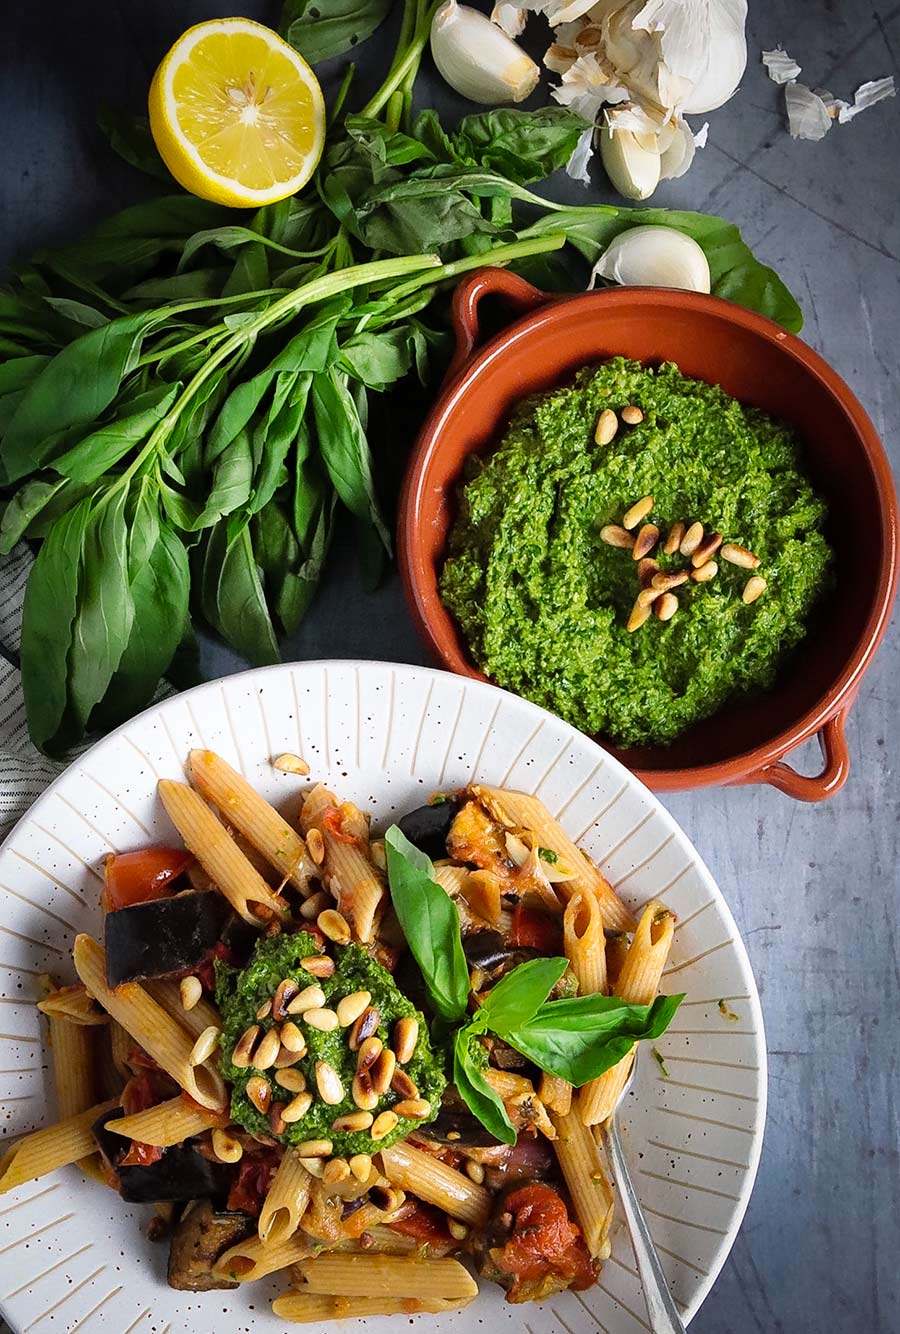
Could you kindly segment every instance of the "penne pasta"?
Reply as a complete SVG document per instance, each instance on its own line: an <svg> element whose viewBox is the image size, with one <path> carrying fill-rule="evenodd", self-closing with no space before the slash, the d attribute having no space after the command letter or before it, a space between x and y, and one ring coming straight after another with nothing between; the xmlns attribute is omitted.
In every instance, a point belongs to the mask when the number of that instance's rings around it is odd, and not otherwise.
<svg viewBox="0 0 900 1334"><path fill-rule="evenodd" d="M315 1242L303 1234L297 1234L278 1243L264 1242L256 1234L229 1247L215 1262L212 1272L216 1277L241 1283L252 1282L269 1274L296 1264L311 1257L319 1248Z"/></svg>
<svg viewBox="0 0 900 1334"><path fill-rule="evenodd" d="M226 1117L195 1105L181 1095L131 1115L111 1120L104 1128L122 1136L151 1146L166 1147L178 1144L211 1128L224 1125Z"/></svg>
<svg viewBox="0 0 900 1334"><path fill-rule="evenodd" d="M572 1085L563 1079L543 1072L539 1086L538 1095L545 1108L561 1115L568 1113L571 1107L573 1092Z"/></svg>
<svg viewBox="0 0 900 1334"><path fill-rule="evenodd" d="M53 990L43 999L37 1002L37 1008L49 1018L55 1016L64 1019L73 1025L94 1026L101 1026L109 1024L109 1017L96 1003L81 983Z"/></svg>
<svg viewBox="0 0 900 1334"><path fill-rule="evenodd" d="M385 1315L427 1313L439 1313L461 1309L471 1300L447 1300L431 1298L394 1298L386 1296L379 1298L331 1296L301 1290L289 1292L275 1299L272 1306L273 1314L286 1321L296 1323L317 1323L330 1320L340 1320Z"/></svg>
<svg viewBox="0 0 900 1334"><path fill-rule="evenodd" d="M60 1121L77 1115L95 1104L100 1096L97 1034L93 1025L74 1023L67 1017L51 1014L48 1018L49 1036L52 1054L57 1108ZM78 1161L78 1166L88 1175L97 1178L99 1174L98 1156L93 1153Z"/></svg>
<svg viewBox="0 0 900 1334"><path fill-rule="evenodd" d="M611 929L631 930L634 926L634 919L607 879L569 837L538 798L525 793L482 785L474 785L471 790L486 806L494 817L510 828L526 828L533 833L535 844L553 851L574 873L567 880L555 882L555 888L567 898L577 891L593 894L599 903L604 926Z"/></svg>
<svg viewBox="0 0 900 1334"><path fill-rule="evenodd" d="M275 1244L286 1240L296 1232L310 1199L313 1179L307 1171L294 1149L288 1146L276 1171L259 1215L258 1234L262 1241Z"/></svg>
<svg viewBox="0 0 900 1334"><path fill-rule="evenodd" d="M674 937L674 916L657 903L650 903L643 913L617 979L616 992L624 1000L633 1004L650 1005L657 995L660 979ZM633 1050L613 1067L581 1089L578 1099L578 1110L584 1124L588 1126L604 1123L614 1110L628 1077L633 1059Z"/></svg>
<svg viewBox="0 0 900 1334"><path fill-rule="evenodd" d="M217 1068L208 1063L194 1066L190 1062L192 1039L138 983L125 983L112 990L106 983L105 954L101 945L88 935L80 934L74 944L74 961L77 972L89 991L103 1007L130 1035L195 1101L208 1108L220 1111L226 1104L225 1087Z"/></svg>
<svg viewBox="0 0 900 1334"><path fill-rule="evenodd" d="M564 912L563 923L564 950L579 983L579 994L605 994L607 989L605 935L599 902L594 895L577 892L569 901Z"/></svg>
<svg viewBox="0 0 900 1334"><path fill-rule="evenodd" d="M383 1255L340 1253L324 1253L297 1266L309 1291L318 1294L352 1297L416 1297L420 1299L470 1300L477 1295L477 1284L462 1264L450 1257L432 1260Z"/></svg>
<svg viewBox="0 0 900 1334"><path fill-rule="evenodd" d="M613 1190L600 1151L589 1128L582 1123L579 1112L575 1108L565 1115L556 1115L552 1117L558 1136L553 1142L558 1161L571 1196L577 1219L591 1255L597 1258L606 1258L609 1253L608 1236L613 1214L614 1202Z"/></svg>
<svg viewBox="0 0 900 1334"><path fill-rule="evenodd" d="M211 1000L204 996L189 1010L185 1010L182 1004L178 982L166 979L148 979L141 984L170 1017L194 1039L211 1026L221 1027L222 1019L218 1010Z"/></svg>
<svg viewBox="0 0 900 1334"><path fill-rule="evenodd" d="M385 898L384 876L367 857L363 848L367 847L367 838L353 833L352 838L359 838L359 844L345 841L329 830L324 817L330 808L341 809L334 794L319 784L306 799L300 817L301 828L305 834L314 829L321 835L324 848L324 862L320 872L321 878L335 896L338 908L348 923L355 938L364 945L372 942L375 932L375 920Z"/></svg>
<svg viewBox="0 0 900 1334"><path fill-rule="evenodd" d="M118 1021L113 1020L109 1026L110 1053L113 1065L124 1084L133 1073L130 1067L128 1058L134 1050L135 1042Z"/></svg>
<svg viewBox="0 0 900 1334"><path fill-rule="evenodd" d="M491 1196L487 1189L425 1152L401 1141L381 1153L384 1174L391 1183L411 1192L426 1202L437 1206L452 1217L476 1227L483 1226L490 1212Z"/></svg>
<svg viewBox="0 0 900 1334"><path fill-rule="evenodd" d="M468 867L446 863L440 865L436 865L434 879L437 884L446 891L451 898L458 896L466 886L471 872Z"/></svg>
<svg viewBox="0 0 900 1334"><path fill-rule="evenodd" d="M158 790L165 809L178 830L186 846L196 857L213 882L245 921L257 926L261 923L251 910L250 904L259 905L277 916L281 915L283 905L239 848L198 792L185 784L164 779L159 781Z"/></svg>
<svg viewBox="0 0 900 1334"><path fill-rule="evenodd" d="M302 837L248 782L219 756L210 750L194 749L189 755L190 775L197 789L218 808L223 818L237 830L288 881L305 894L309 891L309 877L317 875L318 869L309 854Z"/></svg>
<svg viewBox="0 0 900 1334"><path fill-rule="evenodd" d="M91 1128L100 1117L117 1105L115 1100L108 1100L48 1127L31 1133L16 1142L0 1159L0 1195L31 1180L42 1177L62 1166L76 1163L96 1152L97 1146Z"/></svg>

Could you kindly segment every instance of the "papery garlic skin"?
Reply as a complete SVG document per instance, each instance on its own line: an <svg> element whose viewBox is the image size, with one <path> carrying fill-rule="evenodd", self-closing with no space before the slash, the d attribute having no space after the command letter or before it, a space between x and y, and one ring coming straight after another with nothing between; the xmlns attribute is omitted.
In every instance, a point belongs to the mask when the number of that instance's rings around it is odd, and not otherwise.
<svg viewBox="0 0 900 1334"><path fill-rule="evenodd" d="M432 22L430 37L432 55L439 72L448 84L462 96L481 105L499 105L524 101L536 87L540 72L536 64L506 33L483 14L454 0L448 0L436 13Z"/></svg>
<svg viewBox="0 0 900 1334"><path fill-rule="evenodd" d="M661 158L655 135L635 134L632 130L616 128L614 119L610 118L610 122L599 133L601 157L608 177L615 189L625 198L637 201L649 198L659 184L661 168Z"/></svg>
<svg viewBox="0 0 900 1334"><path fill-rule="evenodd" d="M701 247L690 237L670 227L647 225L627 229L613 240L593 268L589 287L593 288L600 277L624 286L653 286L709 293L711 289L711 278L708 261Z"/></svg>

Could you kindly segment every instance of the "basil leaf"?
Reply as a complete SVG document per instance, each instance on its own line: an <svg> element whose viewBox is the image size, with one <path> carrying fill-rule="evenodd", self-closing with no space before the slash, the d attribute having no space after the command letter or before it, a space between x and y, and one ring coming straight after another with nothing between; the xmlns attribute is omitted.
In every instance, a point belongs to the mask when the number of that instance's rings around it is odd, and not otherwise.
<svg viewBox="0 0 900 1334"><path fill-rule="evenodd" d="M370 388L381 391L407 374L412 363L412 352L410 332L405 326L377 332L365 331L350 338L341 346L340 365L352 376Z"/></svg>
<svg viewBox="0 0 900 1334"><path fill-rule="evenodd" d="M508 1030L517 1030L532 1020L568 967L568 959L560 957L534 959L517 966L489 991L480 1009L473 1018L474 1026L482 1025L503 1038Z"/></svg>
<svg viewBox="0 0 900 1334"><path fill-rule="evenodd" d="M497 1093L486 1081L482 1072L484 1061L480 1066L472 1052L472 1044L475 1039L468 1028L461 1028L454 1034L453 1057L453 1078L458 1093L473 1114L495 1138L503 1143L511 1145L516 1143L517 1136L506 1112L505 1106Z"/></svg>
<svg viewBox="0 0 900 1334"><path fill-rule="evenodd" d="M386 17L392 7L392 0L291 0L285 0L278 31L308 62L313 63L346 53L368 38Z"/></svg>
<svg viewBox="0 0 900 1334"><path fill-rule="evenodd" d="M81 439L77 444L52 461L53 470L73 481L88 484L97 480L124 457L130 449L143 442L157 424L163 419L182 389L181 382L172 385L164 384L139 395L127 404L128 412L107 425Z"/></svg>
<svg viewBox="0 0 900 1334"><path fill-rule="evenodd" d="M5 505L0 523L0 554L7 555L24 535L35 518L68 484L65 478L49 480L37 477L26 482Z"/></svg>
<svg viewBox="0 0 900 1334"><path fill-rule="evenodd" d="M264 665L280 661L280 655L253 546L252 535L245 516L233 528L222 520L212 529L206 543L202 572L202 604L207 620L235 649L256 665Z"/></svg>
<svg viewBox="0 0 900 1334"><path fill-rule="evenodd" d="M157 315L142 313L119 318L84 334L61 350L28 387L3 436L0 457L8 481L15 481L40 466L51 452L58 433L93 422L112 402L123 379L134 367L144 335Z"/></svg>
<svg viewBox="0 0 900 1334"><path fill-rule="evenodd" d="M458 912L449 895L434 882L434 869L430 859L411 844L395 824L385 834L387 869L392 902L408 945L421 971L433 1008L442 1019L453 1022L466 1017L469 991L469 973L462 947Z"/></svg>
<svg viewBox="0 0 900 1334"><path fill-rule="evenodd" d="M524 185L541 180L567 164L582 133L589 128L589 123L566 107L548 106L531 111L503 108L476 113L463 118L450 138L455 161L480 166L501 174L515 184Z"/></svg>
<svg viewBox="0 0 900 1334"><path fill-rule="evenodd" d="M631 1005L615 997L592 995L545 1003L531 1021L519 1028L503 1034L504 1040L544 1070L578 1087L597 1077L616 1064L632 1049L635 1041L658 1038L668 1027L684 995L657 997L650 1006Z"/></svg>
<svg viewBox="0 0 900 1334"><path fill-rule="evenodd" d="M349 390L346 375L333 368L326 373L314 375L312 399L319 449L333 485L341 500L352 513L373 531L387 552L391 552L391 539L380 510L374 487L371 454L358 408Z"/></svg>

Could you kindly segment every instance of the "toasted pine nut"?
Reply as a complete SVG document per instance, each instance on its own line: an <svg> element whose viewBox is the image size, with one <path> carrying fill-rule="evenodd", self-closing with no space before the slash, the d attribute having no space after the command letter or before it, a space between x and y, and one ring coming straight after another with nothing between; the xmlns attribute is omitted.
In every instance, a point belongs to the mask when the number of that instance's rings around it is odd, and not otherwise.
<svg viewBox="0 0 900 1334"><path fill-rule="evenodd" d="M644 415L640 407L636 405L628 405L621 409L620 416L622 421L629 425L635 425L640 423L643 419Z"/></svg>
<svg viewBox="0 0 900 1334"><path fill-rule="evenodd" d="M450 1234L456 1241L464 1241L468 1235L469 1230L467 1226L459 1221L448 1216L447 1221L447 1227Z"/></svg>
<svg viewBox="0 0 900 1334"><path fill-rule="evenodd" d="M649 555L657 543L659 536L659 528L653 524L644 524L638 533L632 552L632 559L637 561Z"/></svg>
<svg viewBox="0 0 900 1334"><path fill-rule="evenodd" d="M405 1099L395 1104L393 1109L397 1116L412 1119L424 1119L431 1115L431 1103L424 1099Z"/></svg>
<svg viewBox="0 0 900 1334"><path fill-rule="evenodd" d="M326 978L332 976L335 970L334 960L325 955L307 956L300 961L300 967L312 975L321 978Z"/></svg>
<svg viewBox="0 0 900 1334"><path fill-rule="evenodd" d="M662 590L653 587L652 582L649 587L644 587L638 595L635 605L635 607L646 608L651 606L662 594Z"/></svg>
<svg viewBox="0 0 900 1334"><path fill-rule="evenodd" d="M343 1132L353 1133L367 1129L373 1124L373 1117L371 1111L359 1111L338 1116L332 1123L332 1130L338 1133Z"/></svg>
<svg viewBox="0 0 900 1334"><path fill-rule="evenodd" d="M281 1038L279 1030L273 1026L261 1039L252 1058L252 1065L256 1068L262 1070L267 1069L273 1065L281 1048Z"/></svg>
<svg viewBox="0 0 900 1334"><path fill-rule="evenodd" d="M466 1160L465 1165L465 1171L469 1178L477 1184L481 1184L484 1182L485 1172L483 1165L477 1162L470 1160Z"/></svg>
<svg viewBox="0 0 900 1334"><path fill-rule="evenodd" d="M325 1165L322 1178L325 1183L331 1185L338 1184L348 1179L351 1174L348 1162L342 1158L337 1157L329 1160Z"/></svg>
<svg viewBox="0 0 900 1334"><path fill-rule="evenodd" d="M251 1057L254 1046L260 1032L259 1024L254 1024L247 1029L235 1045L231 1055L231 1063L238 1068L247 1068L251 1063Z"/></svg>
<svg viewBox="0 0 900 1334"><path fill-rule="evenodd" d="M339 1027L338 1016L332 1008L313 1008L304 1012L303 1019L305 1024L320 1031L327 1032L333 1031Z"/></svg>
<svg viewBox="0 0 900 1334"><path fill-rule="evenodd" d="M313 1140L303 1141L296 1146L296 1150L300 1158L322 1158L330 1156L332 1152L332 1141L328 1139Z"/></svg>
<svg viewBox="0 0 900 1334"><path fill-rule="evenodd" d="M350 1158L349 1164L352 1175L358 1180L362 1182L369 1180L372 1170L372 1160L370 1156L365 1154L358 1154Z"/></svg>
<svg viewBox="0 0 900 1334"><path fill-rule="evenodd" d="M371 840L369 846L369 855L374 865L383 871L386 870L386 856L384 840L379 839L377 840Z"/></svg>
<svg viewBox="0 0 900 1334"><path fill-rule="evenodd" d="M383 1043L376 1035L365 1039L359 1047L357 1059L357 1072L367 1071L373 1066L380 1056L383 1049Z"/></svg>
<svg viewBox="0 0 900 1334"><path fill-rule="evenodd" d="M305 1037L304 1040L304 1048L299 1051L292 1051L283 1044L273 1064L273 1068L280 1069L288 1068L294 1066L299 1059L305 1054Z"/></svg>
<svg viewBox="0 0 900 1334"><path fill-rule="evenodd" d="M321 1157L317 1156L313 1156L304 1159L304 1168L310 1175L318 1179L322 1179L324 1172L325 1160Z"/></svg>
<svg viewBox="0 0 900 1334"><path fill-rule="evenodd" d="M273 1101L270 1106L269 1113L269 1119L271 1130L273 1135L278 1136L284 1133L286 1125L283 1115L283 1111L288 1104L281 1101Z"/></svg>
<svg viewBox="0 0 900 1334"><path fill-rule="evenodd" d="M693 570L690 578L697 583L704 583L712 580L718 572L718 563L714 560L709 560L698 568Z"/></svg>
<svg viewBox="0 0 900 1334"><path fill-rule="evenodd" d="M609 524L600 529L600 538L605 544L622 549L632 549L634 545L634 537L625 529L619 525Z"/></svg>
<svg viewBox="0 0 900 1334"><path fill-rule="evenodd" d="M372 1087L371 1080L367 1072L355 1074L351 1086L351 1095L354 1103L360 1110L371 1111L377 1107L379 1099L377 1094Z"/></svg>
<svg viewBox="0 0 900 1334"><path fill-rule="evenodd" d="M652 511L655 497L648 494L631 506L626 512L622 520L622 526L629 531L633 529Z"/></svg>
<svg viewBox="0 0 900 1334"><path fill-rule="evenodd" d="M640 584L642 588L646 588L650 585L653 578L659 571L659 566L658 561L650 557L644 557L638 563L637 571Z"/></svg>
<svg viewBox="0 0 900 1334"><path fill-rule="evenodd" d="M305 1116L312 1104L313 1098L311 1093L305 1090L298 1093L282 1110L282 1119L287 1123L294 1123L300 1120Z"/></svg>
<svg viewBox="0 0 900 1334"><path fill-rule="evenodd" d="M318 916L317 924L324 935L329 939L339 944L344 945L349 943L351 939L351 933L348 923L341 913L334 909L327 909Z"/></svg>
<svg viewBox="0 0 900 1334"><path fill-rule="evenodd" d="M765 590L767 586L767 582L762 576L754 575L749 579L744 587L742 594L742 599L744 603L749 605L757 600Z"/></svg>
<svg viewBox="0 0 900 1334"><path fill-rule="evenodd" d="M397 1188L378 1182L370 1188L369 1199L374 1206L386 1214L392 1214L405 1202L406 1196L405 1192Z"/></svg>
<svg viewBox="0 0 900 1334"><path fill-rule="evenodd" d="M293 1021L289 1020L281 1026L280 1036L282 1045L297 1058L303 1055L306 1050L306 1040L302 1032Z"/></svg>
<svg viewBox="0 0 900 1334"><path fill-rule="evenodd" d="M606 445L610 443L617 433L619 423L615 412L608 408L604 408L599 415L594 435L595 442L599 445Z"/></svg>
<svg viewBox="0 0 900 1334"><path fill-rule="evenodd" d="M371 1000L371 992L362 990L350 994L342 998L338 1003L336 1007L337 1016L341 1027L350 1027L369 1005Z"/></svg>
<svg viewBox="0 0 900 1334"><path fill-rule="evenodd" d="M348 1039L348 1044L351 1051L357 1051L365 1040L375 1034L380 1022L380 1013L376 1007L369 1006L355 1022L351 1027Z"/></svg>
<svg viewBox="0 0 900 1334"><path fill-rule="evenodd" d="M654 608L657 619L664 622L671 620L679 608L679 602L677 597L673 593L666 592L661 595Z"/></svg>
<svg viewBox="0 0 900 1334"><path fill-rule="evenodd" d="M394 1052L389 1048L384 1048L369 1071L372 1087L379 1096L383 1096L390 1087L396 1065L396 1058Z"/></svg>
<svg viewBox="0 0 900 1334"><path fill-rule="evenodd" d="M212 1133L212 1148L217 1159L222 1162L232 1164L240 1161L243 1154L243 1149L241 1143L222 1128L215 1128Z"/></svg>
<svg viewBox="0 0 900 1334"><path fill-rule="evenodd" d="M294 1069L286 1069L278 1072L275 1076L275 1083L287 1091L295 1094L306 1091L306 1078L301 1071Z"/></svg>
<svg viewBox="0 0 900 1334"><path fill-rule="evenodd" d="M640 598L644 596L643 591L633 607L627 622L626 628L629 633L633 633L646 623L651 614L651 607L640 604ZM648 592L652 590L645 590Z"/></svg>
<svg viewBox="0 0 900 1334"><path fill-rule="evenodd" d="M736 544L727 543L722 546L719 554L723 560L740 567L750 569L757 569L760 564L760 558L747 548Z"/></svg>
<svg viewBox="0 0 900 1334"><path fill-rule="evenodd" d="M271 1012L274 1019L277 1023L281 1023L286 1019L290 1002L302 991L296 982L290 978L285 978L279 983L272 1001ZM258 1018L265 1017L258 1014Z"/></svg>
<svg viewBox="0 0 900 1334"><path fill-rule="evenodd" d="M221 1029L215 1025L209 1025L198 1036L191 1050L189 1057L189 1063L193 1066L199 1065L206 1061L215 1051L221 1035Z"/></svg>
<svg viewBox="0 0 900 1334"><path fill-rule="evenodd" d="M418 1088L407 1072L397 1065L391 1080L391 1090L401 1098L418 1098Z"/></svg>
<svg viewBox="0 0 900 1334"><path fill-rule="evenodd" d="M182 1008L186 1011L192 1010L201 998L203 989L199 978L192 974L181 979L179 986L179 991Z"/></svg>
<svg viewBox="0 0 900 1334"><path fill-rule="evenodd" d="M323 837L319 829L311 828L306 835L306 845L312 859L315 864L321 866L325 858L325 849Z"/></svg>
<svg viewBox="0 0 900 1334"><path fill-rule="evenodd" d="M301 1014L307 1010L319 1008L325 1005L326 998L322 989L316 985L312 985L303 989L290 1000L286 1008L287 1014Z"/></svg>
<svg viewBox="0 0 900 1334"><path fill-rule="evenodd" d="M685 527L684 523L680 521L676 521L671 527L663 545L663 552L670 555L675 553L679 548L681 542L685 534Z"/></svg>
<svg viewBox="0 0 900 1334"><path fill-rule="evenodd" d="M669 591L688 582L689 574L687 571L675 571L673 572L655 574L650 586L662 593Z"/></svg>
<svg viewBox="0 0 900 1334"><path fill-rule="evenodd" d="M274 768L282 772L306 776L311 772L308 763L299 756L289 753L285 753L275 758L272 762Z"/></svg>
<svg viewBox="0 0 900 1334"><path fill-rule="evenodd" d="M261 1003L256 1012L256 1020L263 1020L267 1018L271 1015L273 1007L273 1003L271 999L267 999Z"/></svg>
<svg viewBox="0 0 900 1334"><path fill-rule="evenodd" d="M379 1141L387 1136L398 1125L398 1117L394 1111L389 1110L382 1113L376 1118L370 1131L370 1135L373 1141Z"/></svg>
<svg viewBox="0 0 900 1334"><path fill-rule="evenodd" d="M691 556L692 565L697 568L706 563L719 548L722 543L722 533L714 532L704 539Z"/></svg>
<svg viewBox="0 0 900 1334"><path fill-rule="evenodd" d="M327 908L332 901L330 895L323 889L310 895L300 906L300 913L303 918L310 921L317 919L320 913Z"/></svg>
<svg viewBox="0 0 900 1334"><path fill-rule="evenodd" d="M406 1063L413 1055L419 1034L419 1028L418 1021L412 1017L402 1017L396 1021L393 1031L393 1045L397 1061L401 1065Z"/></svg>
<svg viewBox="0 0 900 1334"><path fill-rule="evenodd" d="M694 521L687 529L683 536L679 545L679 550L682 555L688 556L692 556L700 544L703 539L704 528L702 524Z"/></svg>
<svg viewBox="0 0 900 1334"><path fill-rule="evenodd" d="M246 1094L253 1106L262 1114L267 1114L271 1103L271 1087L267 1080L260 1076L253 1076L247 1081Z"/></svg>
<svg viewBox="0 0 900 1334"><path fill-rule="evenodd" d="M316 1062L315 1071L317 1088L322 1099L327 1105L336 1105L344 1099L345 1091L339 1075L332 1065L326 1061L320 1060Z"/></svg>

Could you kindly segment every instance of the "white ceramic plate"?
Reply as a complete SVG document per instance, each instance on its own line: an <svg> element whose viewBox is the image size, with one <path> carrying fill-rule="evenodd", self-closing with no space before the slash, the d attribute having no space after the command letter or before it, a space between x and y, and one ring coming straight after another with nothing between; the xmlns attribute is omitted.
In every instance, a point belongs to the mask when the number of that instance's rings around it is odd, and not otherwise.
<svg viewBox="0 0 900 1334"><path fill-rule="evenodd" d="M0 1097L6 1138L54 1120L52 1081L35 1001L42 972L71 981L70 949L76 932L96 929L102 856L174 837L155 793L158 777L180 777L187 750L197 745L218 750L270 799L294 805L302 780L275 772L267 761L282 751L301 753L313 775L385 823L420 803L435 789L461 785L474 778L538 793L634 907L660 896L679 916L674 948L663 989L688 993L672 1027L658 1045L668 1067L668 1080L646 1052L624 1122L635 1179L669 1280L687 1320L695 1313L728 1254L748 1201L760 1153L766 1101L765 1046L759 1001L747 956L723 897L689 841L651 792L585 736L531 704L488 685L425 669L366 662L322 662L272 667L202 685L142 714L97 745L63 774L21 821L0 852ZM142 1235L148 1215L68 1168L0 1198L0 1308L20 1334L170 1334L215 1328L221 1334L279 1330L268 1301L284 1281L198 1295L173 1291L165 1285L166 1245L153 1245ZM488 1283L462 1323L539 1334L596 1330L633 1334L649 1328L627 1232L617 1222L612 1256L592 1292L563 1294L537 1306L512 1306ZM458 1316L411 1320L434 1334L461 1328ZM372 1334L395 1334L407 1321L382 1318L365 1322Z"/></svg>

